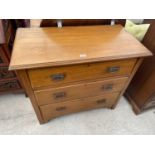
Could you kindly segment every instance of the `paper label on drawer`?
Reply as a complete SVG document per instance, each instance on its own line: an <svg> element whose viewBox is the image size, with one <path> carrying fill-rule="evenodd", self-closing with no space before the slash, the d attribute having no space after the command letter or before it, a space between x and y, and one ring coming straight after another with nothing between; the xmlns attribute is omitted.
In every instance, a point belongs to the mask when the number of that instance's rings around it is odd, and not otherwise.
<svg viewBox="0 0 155 155"><path fill-rule="evenodd" d="M80 54L80 58L86 58L87 56L87 54Z"/></svg>

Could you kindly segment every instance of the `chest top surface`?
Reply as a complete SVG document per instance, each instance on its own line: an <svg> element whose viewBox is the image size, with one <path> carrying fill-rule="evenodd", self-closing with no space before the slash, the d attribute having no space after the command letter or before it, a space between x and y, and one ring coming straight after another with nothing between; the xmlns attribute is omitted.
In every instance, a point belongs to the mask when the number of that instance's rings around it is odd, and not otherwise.
<svg viewBox="0 0 155 155"><path fill-rule="evenodd" d="M141 43L128 33L127 33L121 25L114 26L80 26L76 27L50 28L18 28L16 36L12 56L10 64L10 70L17 69L24 69L49 66L54 66L72 64L88 62L92 62L112 60L119 59L127 58L142 57L151 55L151 52L144 47Z"/></svg>

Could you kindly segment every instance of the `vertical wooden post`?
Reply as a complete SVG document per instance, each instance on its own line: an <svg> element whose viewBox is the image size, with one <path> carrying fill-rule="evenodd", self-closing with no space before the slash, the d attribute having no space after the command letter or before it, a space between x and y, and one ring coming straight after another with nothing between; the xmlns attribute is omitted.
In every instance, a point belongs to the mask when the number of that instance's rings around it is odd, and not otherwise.
<svg viewBox="0 0 155 155"><path fill-rule="evenodd" d="M113 109L116 107L116 106L119 100L124 93L128 86L133 77L141 64L143 60L143 58L138 58L138 59L135 65L129 78L125 86L121 92L116 102L116 104L115 104L110 108Z"/></svg>
<svg viewBox="0 0 155 155"><path fill-rule="evenodd" d="M42 116L40 110L38 105L37 107L37 102L34 94L32 90L32 88L27 74L26 70L18 70L17 73L18 74L20 79L21 79L23 85L26 91L26 92L28 95L30 99L35 112L40 123L41 124L45 123L45 122Z"/></svg>

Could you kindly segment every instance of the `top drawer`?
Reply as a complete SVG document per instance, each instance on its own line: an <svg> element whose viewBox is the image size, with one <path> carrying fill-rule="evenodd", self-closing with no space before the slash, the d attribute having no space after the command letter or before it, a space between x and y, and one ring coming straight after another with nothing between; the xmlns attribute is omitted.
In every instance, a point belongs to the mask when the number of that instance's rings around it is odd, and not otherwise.
<svg viewBox="0 0 155 155"><path fill-rule="evenodd" d="M61 86L70 83L77 82L85 80L92 79L108 77L124 75L129 75L131 72L133 68L136 61L136 59L130 59L126 60L119 60L104 62L82 64L78 65L63 66L57 67L50 67L46 68L32 69L28 70L28 74L30 78L31 83L33 88L44 86Z"/></svg>

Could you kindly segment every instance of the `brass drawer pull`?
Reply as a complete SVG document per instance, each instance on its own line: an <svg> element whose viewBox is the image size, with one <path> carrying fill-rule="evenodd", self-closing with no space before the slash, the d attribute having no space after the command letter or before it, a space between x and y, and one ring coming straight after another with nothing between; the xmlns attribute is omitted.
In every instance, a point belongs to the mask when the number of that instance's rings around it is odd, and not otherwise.
<svg viewBox="0 0 155 155"><path fill-rule="evenodd" d="M51 79L55 81L64 80L65 76L65 74L63 73L57 73L59 74L54 74L49 77L53 78Z"/></svg>
<svg viewBox="0 0 155 155"><path fill-rule="evenodd" d="M108 67L107 70L108 73L114 73L119 71L120 69L120 67L119 66L115 66L113 67Z"/></svg>
<svg viewBox="0 0 155 155"><path fill-rule="evenodd" d="M66 93L64 92L57 92L59 93L54 93L53 95L55 99L57 99L61 98L66 97Z"/></svg>
<svg viewBox="0 0 155 155"><path fill-rule="evenodd" d="M56 111L62 111L67 109L65 108L67 107L64 106L56 108Z"/></svg>
<svg viewBox="0 0 155 155"><path fill-rule="evenodd" d="M101 88L104 90L109 91L113 89L113 84L108 84L106 85L105 85Z"/></svg>
<svg viewBox="0 0 155 155"><path fill-rule="evenodd" d="M100 99L102 100L97 100L97 104L102 104L106 103L106 99Z"/></svg>

